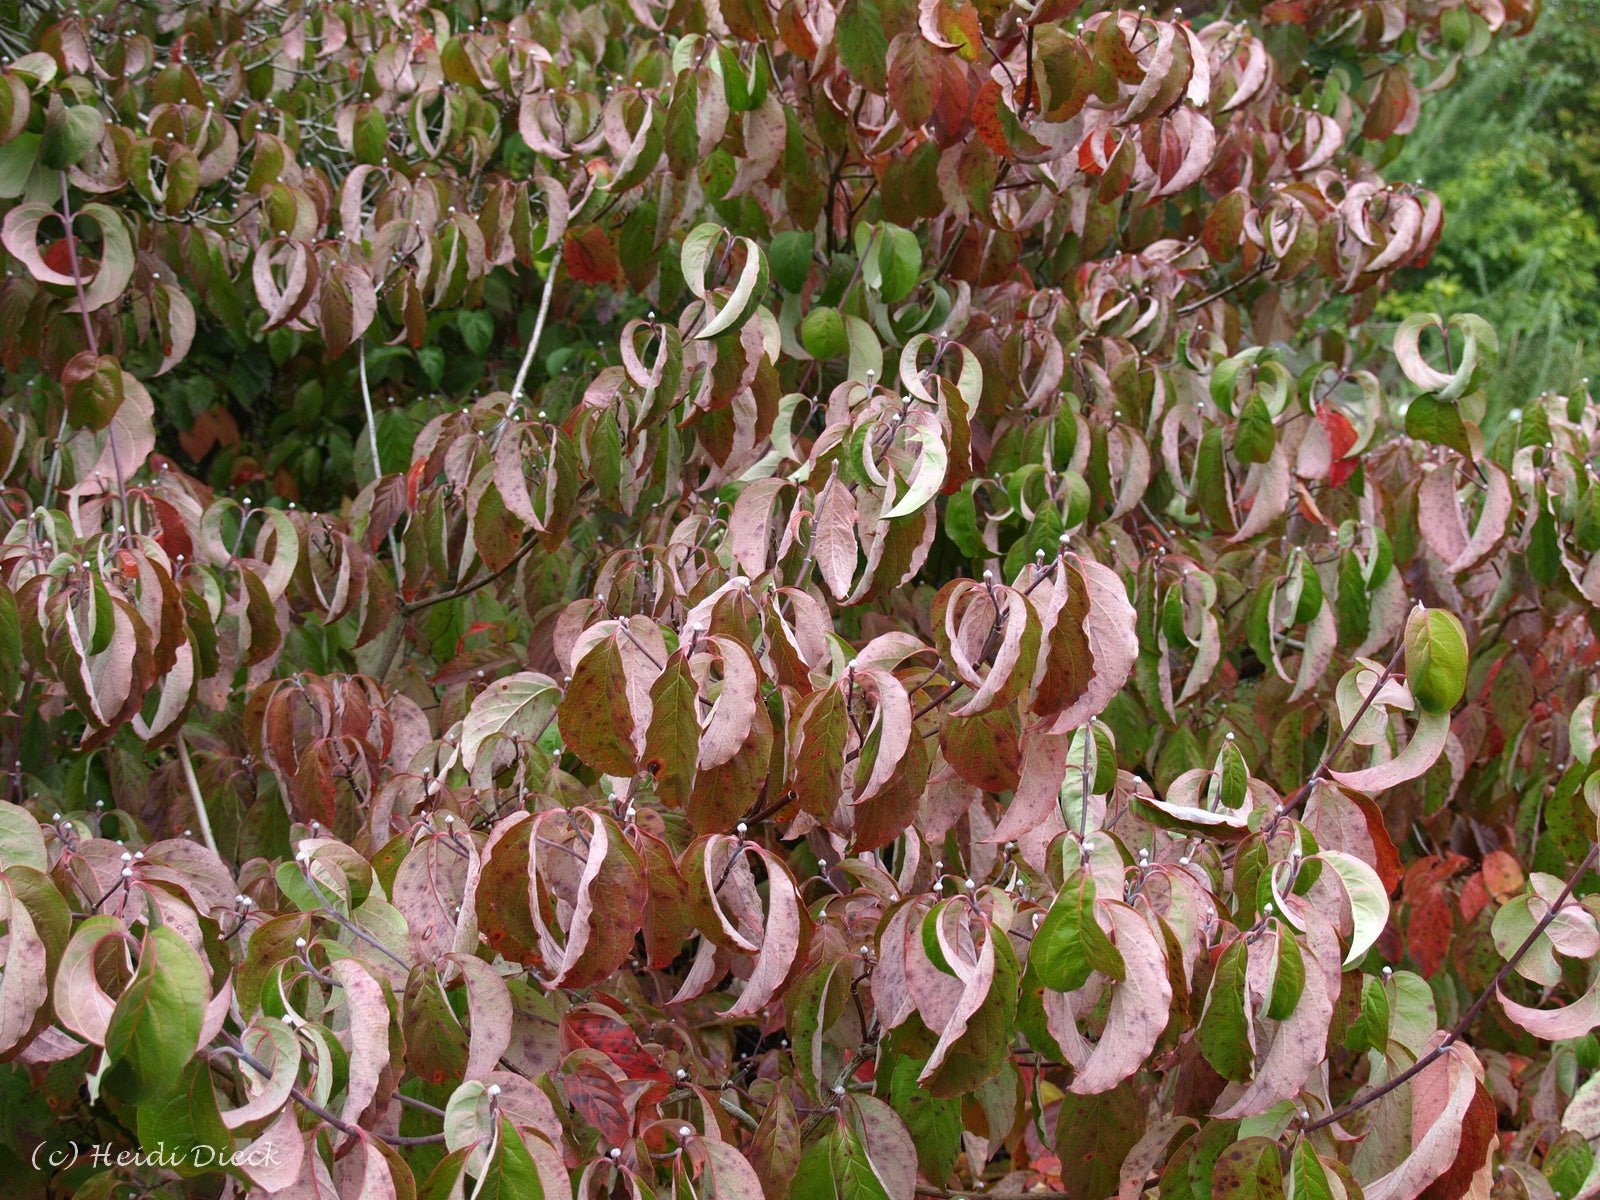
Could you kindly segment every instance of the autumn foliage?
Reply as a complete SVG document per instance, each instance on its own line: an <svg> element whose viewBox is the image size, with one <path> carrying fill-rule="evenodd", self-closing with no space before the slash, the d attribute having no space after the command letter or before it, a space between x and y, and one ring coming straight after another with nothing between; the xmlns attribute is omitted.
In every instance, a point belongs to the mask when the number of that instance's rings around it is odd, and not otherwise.
<svg viewBox="0 0 1600 1200"><path fill-rule="evenodd" d="M1283 0L1108 11L1061 0L542 0L538 5L27 3L0 6L0 365L0 779L0 1158L8 1188L57 1197L906 1199L954 1196L1392 1200L1600 1195L1599 876L1600 409L1589 395L1540 396L1485 426L1496 332L1472 315L1370 321L1395 271L1425 266L1447 217L1425 187L1382 174L1424 103L1490 42L1532 26L1523 0ZM68 1142L168 1158L53 1158Z"/></svg>

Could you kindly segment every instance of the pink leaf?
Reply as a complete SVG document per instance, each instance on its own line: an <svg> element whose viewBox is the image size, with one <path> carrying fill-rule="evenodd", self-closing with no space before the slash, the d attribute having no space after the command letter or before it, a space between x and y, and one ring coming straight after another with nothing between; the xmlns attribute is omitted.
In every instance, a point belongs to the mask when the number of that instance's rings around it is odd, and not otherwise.
<svg viewBox="0 0 1600 1200"><path fill-rule="evenodd" d="M381 985L356 959L344 958L330 963L328 970L344 991L350 1046L349 1074L345 1101L340 1111L341 1120L354 1123L371 1103L377 1092L381 1075L389 1062L389 1034L391 1014Z"/></svg>
<svg viewBox="0 0 1600 1200"><path fill-rule="evenodd" d="M1411 1081L1411 1152L1397 1167L1363 1187L1367 1200L1413 1200L1454 1165L1461 1142L1463 1122L1476 1090L1478 1063L1471 1050L1458 1043L1450 1045L1444 1053ZM1426 1049L1431 1050L1446 1035L1441 1031L1432 1037Z"/></svg>
<svg viewBox="0 0 1600 1200"><path fill-rule="evenodd" d="M1173 994L1159 937L1140 913L1120 901L1097 902L1097 910L1110 915L1113 939L1126 967L1126 978L1109 986L1115 988L1103 1033L1070 1085L1070 1091L1080 1095L1104 1093L1140 1069L1167 1024Z"/></svg>
<svg viewBox="0 0 1600 1200"><path fill-rule="evenodd" d="M1536 1037L1548 1041L1581 1037L1600 1024L1600 976L1597 976L1586 993L1578 1000L1564 1007L1551 1010L1533 1008L1510 1000L1501 990L1498 995L1503 1008L1510 1018Z"/></svg>
<svg viewBox="0 0 1600 1200"><path fill-rule="evenodd" d="M853 492L835 476L831 476L824 488L814 519L812 542L814 558L824 581L835 598L842 601L850 594L858 557L856 530L857 508Z"/></svg>
<svg viewBox="0 0 1600 1200"><path fill-rule="evenodd" d="M1061 570L1076 570L1081 576L1089 598L1089 610L1083 626L1094 663L1093 673L1083 694L1056 717L1050 728L1051 732L1062 733L1079 727L1100 714L1128 681L1138 654L1137 617L1121 578L1112 569L1090 559L1070 554L1063 563Z"/></svg>
<svg viewBox="0 0 1600 1200"><path fill-rule="evenodd" d="M1443 749L1450 729L1450 718L1447 712L1423 712L1405 749L1388 761L1365 769L1346 772L1330 771L1329 775L1340 784L1357 791L1370 792L1383 791L1418 777L1427 771Z"/></svg>

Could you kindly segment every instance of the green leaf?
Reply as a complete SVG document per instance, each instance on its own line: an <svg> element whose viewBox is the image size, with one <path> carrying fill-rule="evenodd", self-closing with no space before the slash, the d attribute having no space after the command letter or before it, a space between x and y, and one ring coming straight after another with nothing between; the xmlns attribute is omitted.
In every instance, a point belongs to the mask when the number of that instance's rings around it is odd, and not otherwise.
<svg viewBox="0 0 1600 1200"><path fill-rule="evenodd" d="M463 342L472 353L480 357L486 354L493 340L494 332L494 318L489 312L481 310L464 310L456 314L456 325Z"/></svg>
<svg viewBox="0 0 1600 1200"><path fill-rule="evenodd" d="M199 956L183 938L167 926L159 926L145 936L135 976L115 1006L105 1036L109 1066L103 1083L106 1092L138 1104L164 1095L175 1086L198 1047L205 1006L210 993L207 970Z"/></svg>
<svg viewBox="0 0 1600 1200"><path fill-rule="evenodd" d="M1472 456L1472 447L1467 430L1456 405L1432 395L1422 395L1411 401L1406 411L1405 426L1407 435L1415 439L1449 447L1465 455Z"/></svg>
<svg viewBox="0 0 1600 1200"><path fill-rule="evenodd" d="M1065 1192L1073 1200L1103 1200L1118 1194L1122 1163L1143 1134L1146 1118L1146 1103L1130 1079L1110 1091L1096 1095L1067 1094L1062 1099L1057 1120L1056 1145Z"/></svg>
<svg viewBox="0 0 1600 1200"><path fill-rule="evenodd" d="M1029 954L1029 962L1038 978L1046 987L1063 992L1074 991L1083 986L1096 969L1119 982L1126 977L1126 969L1120 953L1101 928L1095 916L1095 884L1088 872L1080 869L1065 881L1050 909L1035 934Z"/></svg>
<svg viewBox="0 0 1600 1200"><path fill-rule="evenodd" d="M76 428L102 430L111 423L124 401L124 375L116 358L105 354L96 359L89 353L77 357L70 363L64 376L68 420Z"/></svg>
<svg viewBox="0 0 1600 1200"><path fill-rule="evenodd" d="M674 656L651 688L652 714L646 738L645 767L654 777L657 796L670 807L681 808L687 805L692 791L701 738L701 730L697 716L698 690L686 657L681 654Z"/></svg>
<svg viewBox="0 0 1600 1200"><path fill-rule="evenodd" d="M30 812L14 804L0 801L0 870L14 866L25 866L41 872L49 871L49 859L39 822Z"/></svg>
<svg viewBox="0 0 1600 1200"><path fill-rule="evenodd" d="M933 1096L917 1082L923 1064L917 1060L903 1057L897 1060L891 1079L890 1103L903 1120L917 1150L918 1164L923 1174L938 1186L945 1186L954 1170L961 1148L962 1121L960 1100Z"/></svg>
<svg viewBox="0 0 1600 1200"><path fill-rule="evenodd" d="M1201 512L1219 531L1232 532L1234 528L1232 515L1227 496L1226 469L1223 450L1223 435L1220 427L1214 425L1206 429L1202 437L1196 461L1193 497Z"/></svg>
<svg viewBox="0 0 1600 1200"><path fill-rule="evenodd" d="M838 309L827 306L818 306L807 313L801 325L801 341L807 352L817 359L830 359L844 354L850 349L843 317Z"/></svg>
<svg viewBox="0 0 1600 1200"><path fill-rule="evenodd" d="M1270 459L1276 444L1276 435L1271 413L1265 401L1258 392L1252 392L1241 409L1236 428L1233 446L1235 456L1243 463L1264 463Z"/></svg>
<svg viewBox="0 0 1600 1200"><path fill-rule="evenodd" d="M196 1058L185 1067L177 1087L167 1096L154 1102L140 1105L137 1111L137 1127L140 1144L146 1152L155 1153L160 1148L166 1162L181 1176L196 1176L218 1168L218 1158L225 1160L234 1146L233 1136L220 1116L210 1066Z"/></svg>
<svg viewBox="0 0 1600 1200"><path fill-rule="evenodd" d="M1323 605L1324 593L1319 574L1307 556L1299 555L1298 560L1298 569L1294 576L1292 585L1298 589L1294 618L1295 625L1309 623L1317 616Z"/></svg>
<svg viewBox="0 0 1600 1200"><path fill-rule="evenodd" d="M1297 940L1287 928L1280 928L1278 940L1278 954L1271 995L1266 1015L1272 1020L1283 1021L1294 1013L1304 989L1306 974L1303 954Z"/></svg>
<svg viewBox="0 0 1600 1200"><path fill-rule="evenodd" d="M1582 1192L1593 1170L1594 1154L1582 1133L1572 1129L1566 1129L1552 1142L1543 1159L1541 1170L1560 1200L1571 1200Z"/></svg>
<svg viewBox="0 0 1600 1200"><path fill-rule="evenodd" d="M944 913L950 910L952 905L960 905L964 903L960 898L954 898L935 904L924 917L919 928L921 944L925 955L935 968L944 974L955 978L958 974L946 957L938 940L938 924Z"/></svg>
<svg viewBox="0 0 1600 1200"><path fill-rule="evenodd" d="M1264 347L1256 346L1247 349L1221 362L1213 369L1209 384L1211 399L1224 414L1232 415L1236 389L1240 375L1257 361L1265 351Z"/></svg>
<svg viewBox="0 0 1600 1200"><path fill-rule="evenodd" d="M487 1162L476 1194L477 1200L544 1200L545 1193L537 1166L509 1118L501 1116L494 1153Z"/></svg>
<svg viewBox="0 0 1600 1200"><path fill-rule="evenodd" d="M775 235L770 244L768 254L772 276L785 291L798 294L804 287L811 267L814 244L813 234L805 231L791 230Z"/></svg>
<svg viewBox="0 0 1600 1200"><path fill-rule="evenodd" d="M846 0L838 15L835 30L839 59L851 76L875 93L883 93L887 86L887 55L889 41L882 12L875 0Z"/></svg>
<svg viewBox="0 0 1600 1200"><path fill-rule="evenodd" d="M802 1158L791 1185L790 1200L891 1200L872 1167L865 1148L854 1131L842 1122L836 1122L828 1134L812 1145Z"/></svg>
<svg viewBox="0 0 1600 1200"><path fill-rule="evenodd" d="M1338 629L1342 640L1348 644L1359 645L1364 642L1370 632L1371 608L1363 567L1359 556L1353 550L1347 550L1339 557L1338 586L1335 610Z"/></svg>
<svg viewBox="0 0 1600 1200"><path fill-rule="evenodd" d="M943 532L967 558L978 558L983 556L986 550L978 527L976 506L970 487L948 497L944 511Z"/></svg>
<svg viewBox="0 0 1600 1200"><path fill-rule="evenodd" d="M1239 809L1248 797L1249 773L1242 754L1234 742L1228 741L1218 756L1217 770L1219 791L1218 798L1221 804L1230 809Z"/></svg>
<svg viewBox="0 0 1600 1200"><path fill-rule="evenodd" d="M886 224L880 227L879 238L873 252L879 277L874 285L887 303L895 304L911 293L919 281L922 263L921 247L916 237L911 231L896 225Z"/></svg>
<svg viewBox="0 0 1600 1200"><path fill-rule="evenodd" d="M1253 1073L1254 1056L1246 1007L1246 977L1248 962L1248 945L1243 937L1236 937L1222 953L1213 976L1206 1008L1196 1032L1196 1037L1203 1056L1223 1078L1239 1082L1247 1081Z"/></svg>
<svg viewBox="0 0 1600 1200"><path fill-rule="evenodd" d="M0 695L10 697L16 688L21 660L21 637L19 613L14 595L9 588L0 583Z"/></svg>
<svg viewBox="0 0 1600 1200"><path fill-rule="evenodd" d="M1458 618L1444 610L1417 608L1413 610L1407 622L1404 639L1406 678L1414 697L1425 711L1447 714L1460 700L1466 687L1468 648L1464 629Z"/></svg>
<svg viewBox="0 0 1600 1200"><path fill-rule="evenodd" d="M1309 1139L1301 1138L1296 1145L1292 1158L1289 1180L1289 1191L1295 1200L1335 1200L1335 1194L1323 1165Z"/></svg>
<svg viewBox="0 0 1600 1200"><path fill-rule="evenodd" d="M1216 1161L1212 1183L1212 1195L1230 1200L1283 1200L1285 1194L1279 1148L1276 1142L1265 1137L1249 1137L1237 1142L1219 1155Z"/></svg>
<svg viewBox="0 0 1600 1200"><path fill-rule="evenodd" d="M1388 920L1390 904L1381 879L1373 868L1361 859L1341 851L1323 850L1318 855L1339 877L1344 886L1352 908L1354 928L1351 944L1343 965L1348 968L1358 962L1381 934Z"/></svg>
<svg viewBox="0 0 1600 1200"><path fill-rule="evenodd" d="M52 96L47 110L40 147L40 161L46 168L62 170L81 162L104 136L105 122L97 108L91 105L64 106L59 94Z"/></svg>
<svg viewBox="0 0 1600 1200"><path fill-rule="evenodd" d="M1359 1014L1346 1029L1344 1039L1346 1048L1355 1052L1371 1050L1385 1051L1389 1042L1390 1012L1387 990L1380 979L1368 977L1363 980Z"/></svg>

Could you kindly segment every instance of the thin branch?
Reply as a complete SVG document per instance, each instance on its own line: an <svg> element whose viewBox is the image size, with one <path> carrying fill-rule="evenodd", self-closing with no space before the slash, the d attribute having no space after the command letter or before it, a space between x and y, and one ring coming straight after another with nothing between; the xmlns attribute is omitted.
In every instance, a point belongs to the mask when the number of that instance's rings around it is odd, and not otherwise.
<svg viewBox="0 0 1600 1200"><path fill-rule="evenodd" d="M1309 795L1315 784L1326 777L1334 760L1348 742L1353 732L1375 700L1377 695L1398 669L1404 654L1403 640L1341 735L1326 753L1308 778L1284 803L1274 816L1267 832L1269 837L1276 830L1278 823L1300 805Z"/></svg>
<svg viewBox="0 0 1600 1200"><path fill-rule="evenodd" d="M291 1098L314 1116L347 1136L358 1137L364 1135L374 1136L392 1146L399 1147L438 1144L445 1141L445 1133L415 1136L391 1135L364 1129L344 1121L329 1110L311 1099L300 1087L296 1086L290 1089ZM274 1072L248 1051L238 1039L224 1032L228 1044L226 1048L202 1053L211 1055L230 1054L244 1062L264 1077L270 1077ZM412 1101L413 1105L443 1116L441 1111L422 1102ZM404 1102L412 1099L397 1094L396 1098Z"/></svg>
<svg viewBox="0 0 1600 1200"><path fill-rule="evenodd" d="M529 343L513 383L511 398L513 405L522 398L526 379L541 340L553 291L562 262L564 245L558 245L546 281L535 323Z"/></svg>
<svg viewBox="0 0 1600 1200"><path fill-rule="evenodd" d="M1227 295L1257 279L1276 264L1271 258L1264 260L1256 267L1231 283L1195 301L1179 307L1177 311L1179 316L1188 315L1203 308L1210 303Z"/></svg>
<svg viewBox="0 0 1600 1200"><path fill-rule="evenodd" d="M966 685L963 681L958 681L949 685L914 713L912 719L913 724L938 707Z"/></svg>
<svg viewBox="0 0 1600 1200"><path fill-rule="evenodd" d="M1600 844L1592 845L1588 853L1567 881L1560 895L1452 1028L1440 1044L1417 1060L1413 1065L1375 1088L1303 1127L1308 1133L1328 1126L1375 1102L1416 1076L1440 1057L1454 1044L1462 1039L1473 1022L1503 985L1522 957L1527 953L1556 917L1582 877L1594 867L1600 854Z"/></svg>
<svg viewBox="0 0 1600 1200"><path fill-rule="evenodd" d="M468 595L497 580L513 569L539 542L538 534L531 534L505 565L497 571L445 592L422 598L401 606L402 615L408 616L433 605Z"/></svg>
<svg viewBox="0 0 1600 1200"><path fill-rule="evenodd" d="M218 858L222 858L213 833L204 799L201 792L188 747L181 731L177 734L177 747L186 782L205 844Z"/></svg>
<svg viewBox="0 0 1600 1200"><path fill-rule="evenodd" d="M383 954L408 973L413 967L354 921L335 908L314 880L309 863L303 864L302 876L322 907L321 914L331 918L367 944Z"/></svg>

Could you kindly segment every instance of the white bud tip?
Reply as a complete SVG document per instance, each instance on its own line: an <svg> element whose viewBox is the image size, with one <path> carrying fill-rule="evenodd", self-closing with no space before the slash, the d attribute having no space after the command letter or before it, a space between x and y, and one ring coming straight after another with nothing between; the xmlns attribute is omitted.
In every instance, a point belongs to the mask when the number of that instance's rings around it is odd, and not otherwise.
<svg viewBox="0 0 1600 1200"><path fill-rule="evenodd" d="M748 826L746 823L741 821L736 825L736 833L742 836L748 833Z"/></svg>
<svg viewBox="0 0 1600 1200"><path fill-rule="evenodd" d="M490 1084L486 1089L487 1094L492 1097L500 1096L501 1090L499 1084Z"/></svg>
<svg viewBox="0 0 1600 1200"><path fill-rule="evenodd" d="M687 1138L693 1135L694 1131L690 1126L685 1125L679 1127L679 1136L683 1138Z"/></svg>

